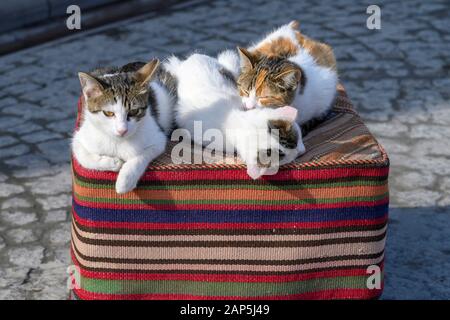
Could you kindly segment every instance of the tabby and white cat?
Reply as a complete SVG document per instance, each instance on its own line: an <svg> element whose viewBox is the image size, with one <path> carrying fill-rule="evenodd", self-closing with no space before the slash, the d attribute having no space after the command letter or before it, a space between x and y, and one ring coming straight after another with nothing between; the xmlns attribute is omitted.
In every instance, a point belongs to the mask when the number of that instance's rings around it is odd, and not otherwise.
<svg viewBox="0 0 450 320"><path fill-rule="evenodd" d="M298 29L298 22L294 21L270 33L261 41L247 49L238 48L241 64L240 74L238 80L238 88L245 108L250 109L257 107L281 107L290 105L298 109L299 115L297 122L301 124L325 114L331 107L336 94L336 89L338 78L335 57L330 46L311 39L300 33ZM233 59L230 58L230 65L234 64Z"/></svg>
<svg viewBox="0 0 450 320"><path fill-rule="evenodd" d="M301 137L301 131L295 121L297 110L288 106L278 109L260 108L247 111L241 109L241 100L238 94L234 78L230 71L215 58L199 54L194 54L182 61L172 56L165 65L166 69L177 78L178 88L178 99L175 118L177 126L189 130L194 141L199 144L204 144L202 137L194 134L194 121L201 121L203 132L209 129L217 129L221 131L225 143L222 150L218 147L216 151L236 151L240 157L247 165L247 172L254 180L263 175L276 173L278 166L292 161L305 150ZM262 163L261 156L269 157L272 152L279 154L279 163ZM279 129L279 137L269 132L274 129Z"/></svg>
<svg viewBox="0 0 450 320"><path fill-rule="evenodd" d="M171 89L159 81L152 81L158 73L161 79L165 73L158 71L159 61L155 59L146 64L138 62L128 64L120 68L112 68L98 69L90 73L79 73L84 102L81 125L74 135L72 143L73 154L79 163L84 167L88 169L119 172L115 187L117 193L125 193L134 189L149 163L165 150L167 139L166 135L171 131L173 120L173 107L175 99Z"/></svg>

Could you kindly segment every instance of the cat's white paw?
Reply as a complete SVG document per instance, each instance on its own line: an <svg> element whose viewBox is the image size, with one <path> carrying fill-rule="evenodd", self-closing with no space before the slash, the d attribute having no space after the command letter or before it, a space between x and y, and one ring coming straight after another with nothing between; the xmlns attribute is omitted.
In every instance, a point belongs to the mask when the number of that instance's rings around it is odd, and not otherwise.
<svg viewBox="0 0 450 320"><path fill-rule="evenodd" d="M255 180L265 175L275 175L278 171L279 167L278 166L272 167L260 167L256 165L248 165L247 168L247 173L251 178Z"/></svg>
<svg viewBox="0 0 450 320"><path fill-rule="evenodd" d="M122 194L127 193L133 190L136 186L138 181L132 175L120 174L119 173L115 186L116 191L118 194Z"/></svg>
<svg viewBox="0 0 450 320"><path fill-rule="evenodd" d="M262 174L261 172L261 168L256 165L249 165L251 164L247 165L247 173L251 178L255 180L259 178Z"/></svg>
<svg viewBox="0 0 450 320"><path fill-rule="evenodd" d="M118 172L121 168L123 164L123 161L118 158L111 157L107 156L100 156L99 160L99 164L102 169L104 170Z"/></svg>

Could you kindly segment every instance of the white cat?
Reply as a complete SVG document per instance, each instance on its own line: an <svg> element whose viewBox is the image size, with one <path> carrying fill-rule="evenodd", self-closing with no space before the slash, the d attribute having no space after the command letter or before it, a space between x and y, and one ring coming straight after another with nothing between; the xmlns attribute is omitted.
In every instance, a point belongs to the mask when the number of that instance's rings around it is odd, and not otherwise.
<svg viewBox="0 0 450 320"><path fill-rule="evenodd" d="M155 59L146 64L140 63L129 64L121 68L99 69L89 74L85 73L79 73L83 93L84 103L81 125L74 135L72 143L73 154L78 162L87 169L119 172L115 187L117 194L126 193L134 189L149 163L165 150L167 139L166 135L171 130L173 109L172 110L173 99L164 85L156 81L150 82L155 76L159 61Z"/></svg>
<svg viewBox="0 0 450 320"><path fill-rule="evenodd" d="M202 138L194 134L194 121L201 121L203 132L209 129L218 129L222 132L225 142L221 151L236 151L247 166L247 173L254 179L266 174L276 174L278 164L274 162L267 166L261 166L260 155L268 149L278 149L283 157L279 160L279 165L291 162L300 154L304 152L304 147L301 137L301 132L295 121L298 112L293 108L287 107L276 109L257 109L246 111L241 109L241 100L237 92L236 83L227 73L225 66L219 63L217 59L202 54L194 54L182 61L175 57L170 58L164 67L178 79L178 99L175 118L178 128L184 128L190 131L194 141L199 144L205 143ZM279 138L268 133L270 126L275 120L286 125L287 134L295 135L295 143L286 146L281 143L281 132Z"/></svg>

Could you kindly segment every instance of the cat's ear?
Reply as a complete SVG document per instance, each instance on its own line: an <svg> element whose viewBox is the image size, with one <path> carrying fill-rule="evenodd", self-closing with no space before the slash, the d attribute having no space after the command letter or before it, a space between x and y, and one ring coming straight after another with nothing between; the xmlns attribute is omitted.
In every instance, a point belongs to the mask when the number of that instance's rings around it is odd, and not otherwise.
<svg viewBox="0 0 450 320"><path fill-rule="evenodd" d="M155 73L157 70L160 63L159 59L154 59L149 62L136 71L135 78L136 76L136 81L140 83L144 86L147 87L149 83L152 79L154 77Z"/></svg>
<svg viewBox="0 0 450 320"><path fill-rule="evenodd" d="M256 56L251 53L246 49L241 47L237 47L240 57L241 68L245 70L249 70L253 68L257 61Z"/></svg>
<svg viewBox="0 0 450 320"><path fill-rule="evenodd" d="M275 79L279 79L283 81L284 85L284 87L291 89L296 89L299 84L302 78L302 72L300 69L296 68L290 68L286 70L276 76Z"/></svg>
<svg viewBox="0 0 450 320"><path fill-rule="evenodd" d="M295 20L292 20L288 25L291 29L296 30L298 31L299 29L300 24L299 21Z"/></svg>
<svg viewBox="0 0 450 320"><path fill-rule="evenodd" d="M88 74L83 72L79 72L78 74L83 93L85 99L90 99L98 97L102 95L103 93L104 88L102 84L94 77Z"/></svg>

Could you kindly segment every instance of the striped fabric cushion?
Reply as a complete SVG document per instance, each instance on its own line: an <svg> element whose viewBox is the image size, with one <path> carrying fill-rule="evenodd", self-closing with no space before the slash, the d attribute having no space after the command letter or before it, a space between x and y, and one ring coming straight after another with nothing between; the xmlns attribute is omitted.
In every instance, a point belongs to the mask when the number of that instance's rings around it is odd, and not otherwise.
<svg viewBox="0 0 450 320"><path fill-rule="evenodd" d="M386 154L369 132L353 109L341 87L332 114L320 123L314 125L304 139L308 152L293 163L282 167L278 174L254 181L249 178L242 164L213 163L200 165L171 164L169 151L151 164L135 191L125 195L117 195L114 190L115 173L85 170L73 159L73 192L72 257L75 268L74 280L78 286L71 292L74 299L334 299L338 298L361 299L376 298L381 294L382 288L368 288L368 267L374 265L383 270L384 252L388 207L388 172L389 162Z"/></svg>

